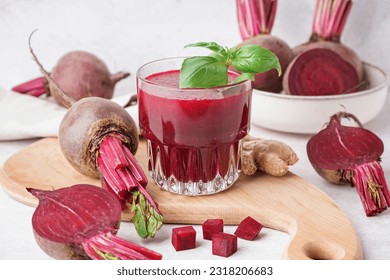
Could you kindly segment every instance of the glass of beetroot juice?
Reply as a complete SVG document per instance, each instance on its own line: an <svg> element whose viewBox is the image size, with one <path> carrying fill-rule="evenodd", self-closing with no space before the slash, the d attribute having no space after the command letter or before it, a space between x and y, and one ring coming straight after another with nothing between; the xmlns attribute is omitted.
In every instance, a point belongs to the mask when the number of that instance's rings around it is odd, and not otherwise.
<svg viewBox="0 0 390 280"><path fill-rule="evenodd" d="M193 196L213 194L229 188L239 177L241 162L241 139L249 132L252 85L250 80L224 86L211 88L183 89L179 88L180 67L184 58L169 58L151 62L141 67L137 73L137 87L139 111L139 122L141 134L147 139L147 151L149 172L154 181L163 189L174 193ZM234 80L238 75L232 71L229 75L229 80Z"/></svg>

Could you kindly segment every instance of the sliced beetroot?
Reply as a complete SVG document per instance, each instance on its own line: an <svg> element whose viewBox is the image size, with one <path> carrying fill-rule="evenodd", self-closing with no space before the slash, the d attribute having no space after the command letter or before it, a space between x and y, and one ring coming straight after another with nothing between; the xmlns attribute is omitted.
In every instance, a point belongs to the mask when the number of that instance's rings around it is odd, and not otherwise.
<svg viewBox="0 0 390 280"><path fill-rule="evenodd" d="M294 53L288 44L282 39L271 34L277 10L277 0L237 0L236 3L238 21L241 37L243 41L237 46L239 47L252 44L258 45L268 49L274 53L278 57L281 67L282 75L279 75L277 71L273 70L256 74L253 84L254 89L278 93L282 91L283 74L288 65L294 57Z"/></svg>
<svg viewBox="0 0 390 280"><path fill-rule="evenodd" d="M242 239L249 240L253 240L259 233L263 227L261 223L249 216L242 220L234 233L236 236Z"/></svg>
<svg viewBox="0 0 390 280"><path fill-rule="evenodd" d="M224 223L223 219L207 219L206 221L202 223L203 239L210 240L212 240L212 236L217 233L222 232L223 232Z"/></svg>
<svg viewBox="0 0 390 280"><path fill-rule="evenodd" d="M235 253L237 250L237 236L232 234L220 232L212 236L212 254L215 255L224 257L228 257Z"/></svg>
<svg viewBox="0 0 390 280"><path fill-rule="evenodd" d="M358 119L352 114L341 112L332 116L327 126L318 133L310 138L307 144L307 155L312 165L318 174L330 182L337 184L343 184L347 183L356 187L363 205L364 210L367 216L373 216L382 212L390 205L390 193L385 179L383 170L380 164L380 158L384 151L384 145L381 139L371 131L364 129ZM344 118L354 119L359 126L355 127L342 125L340 121Z"/></svg>
<svg viewBox="0 0 390 280"><path fill-rule="evenodd" d="M176 251L186 250L190 249L194 249L196 246L196 232L193 226L184 226L182 227L177 227L172 229L172 235L171 240L172 244Z"/></svg>
<svg viewBox="0 0 390 280"><path fill-rule="evenodd" d="M287 94L298 95L333 95L353 93L359 91L365 83L363 80L363 65L357 53L352 49L341 43L340 38L352 6L352 0L317 0L312 29L312 33L309 41L294 48L294 54L297 56L291 61L286 70L283 79L283 86L284 90Z"/></svg>
<svg viewBox="0 0 390 280"><path fill-rule="evenodd" d="M350 62L348 59L353 54L346 56L342 56L342 53L347 53L344 48L342 52L337 51L336 43L326 43L322 42L311 46L313 47L305 51L298 55L289 66L285 73L287 78L284 82L284 90L290 94L297 95L328 95L345 94L355 92L359 90L360 82L362 74L361 70L357 71L352 58Z"/></svg>
<svg viewBox="0 0 390 280"><path fill-rule="evenodd" d="M51 191L47 191L29 188L28 191L39 199L39 203L33 215L32 220L34 235L39 246L50 256L57 259L158 259L162 259L162 255L139 245L124 240L116 236L119 227L122 210L121 205L117 197L107 190L91 185L82 184Z"/></svg>

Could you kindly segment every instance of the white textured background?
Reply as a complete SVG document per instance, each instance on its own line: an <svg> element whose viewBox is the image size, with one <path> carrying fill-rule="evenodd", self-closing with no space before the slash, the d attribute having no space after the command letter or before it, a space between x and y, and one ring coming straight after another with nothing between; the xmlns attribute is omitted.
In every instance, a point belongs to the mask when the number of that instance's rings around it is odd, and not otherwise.
<svg viewBox="0 0 390 280"><path fill-rule="evenodd" d="M33 39L33 47L44 66L49 70L54 66L60 56L71 50L81 49L93 52L104 60L112 72L122 70L133 72L132 78L120 85L120 90L134 90L134 79L137 68L145 62L164 57L193 54L194 50L183 50L183 46L189 43L201 41L215 41L227 46L233 46L241 40L239 35L234 0L67 0L0 0L0 86L7 88L39 74L37 67L32 61L27 46L27 38L33 29L39 29ZM354 5L341 40L356 50L363 60L373 63L390 73L390 0L355 0ZM305 42L310 37L315 0L279 0L278 10L272 34L281 37L292 46Z"/></svg>
<svg viewBox="0 0 390 280"><path fill-rule="evenodd" d="M0 0L0 87L9 88L18 83L40 75L37 67L32 60L28 50L27 39L32 30L39 29L33 38L33 48L43 64L49 70L54 66L60 56L71 50L80 49L92 52L104 60L112 72L124 70L132 73L131 78L118 83L118 92L135 92L135 71L144 63L164 57L194 54L198 49L182 49L185 44L201 41L214 41L227 46L232 46L240 42L234 0L61 0ZM280 134L264 131L266 136L282 137L300 151L301 162L292 169L298 175L304 174L306 179L318 186L332 197L350 216L361 239L366 259L390 259L390 210L378 217L366 219L357 199L356 191L351 188L340 189L325 183L311 168L304 152L305 137ZM342 42L356 50L363 60L376 65L390 73L390 0L356 0L342 38ZM30 217L32 209L13 202L2 192L2 197L8 201L0 201L1 220L0 233L1 238L0 251L0 259L12 258L19 259L37 258L42 259L49 258L35 246L30 229ZM310 36L315 0L279 0L278 12L272 34L279 36L292 46L305 42ZM279 258L288 237L283 234L265 232L262 239L270 239L270 243L262 243L260 249L254 248L263 259ZM383 113L369 127L385 136L385 146L390 140L388 123L388 101ZM2 158L25 145L23 141L12 142L12 149L0 151ZM390 156L387 151L383 159L386 176L390 174L389 164ZM184 258L200 252L195 250L187 255L179 255ZM179 258L176 253L168 251L172 258ZM164 236L169 236L169 227L164 229ZM26 232L16 232L21 226ZM248 258L239 254L235 258Z"/></svg>

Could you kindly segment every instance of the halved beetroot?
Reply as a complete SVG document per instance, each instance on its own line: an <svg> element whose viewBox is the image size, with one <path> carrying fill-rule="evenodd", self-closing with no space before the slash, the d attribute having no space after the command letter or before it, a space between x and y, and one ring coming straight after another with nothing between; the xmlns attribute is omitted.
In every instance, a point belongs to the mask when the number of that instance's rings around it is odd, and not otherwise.
<svg viewBox="0 0 390 280"><path fill-rule="evenodd" d="M184 227L180 227L174 228L172 230L172 237L171 241L176 251L186 250L190 249L194 249L196 246L196 232L193 226L182 226Z"/></svg>
<svg viewBox="0 0 390 280"><path fill-rule="evenodd" d="M252 240L256 237L263 227L261 223L260 223L251 217L249 215L248 217L241 221L234 234L238 237L242 239L248 240Z"/></svg>
<svg viewBox="0 0 390 280"><path fill-rule="evenodd" d="M208 219L202 224L203 238L203 239L208 240L212 240L212 236L217 233L222 232L223 232L223 228L224 224L223 219Z"/></svg>
<svg viewBox="0 0 390 280"><path fill-rule="evenodd" d="M214 234L212 238L212 254L215 255L219 256L228 257L235 253L237 250L237 236L231 234L220 232L221 233Z"/></svg>

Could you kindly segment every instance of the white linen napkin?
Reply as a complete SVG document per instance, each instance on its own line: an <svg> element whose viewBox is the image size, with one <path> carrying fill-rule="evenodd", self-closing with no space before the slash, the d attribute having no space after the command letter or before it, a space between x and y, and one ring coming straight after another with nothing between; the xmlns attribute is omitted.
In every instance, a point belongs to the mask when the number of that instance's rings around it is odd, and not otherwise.
<svg viewBox="0 0 390 280"><path fill-rule="evenodd" d="M58 129L61 121L67 109L56 104L52 98L39 98L26 95L7 90L0 87L0 141L28 139L44 137L54 137L58 136ZM122 95L113 98L112 100L123 106L127 103L131 95ZM138 125L138 106L131 106L126 109L133 118Z"/></svg>

